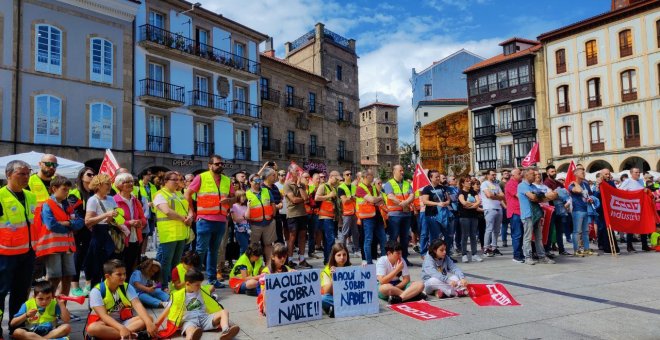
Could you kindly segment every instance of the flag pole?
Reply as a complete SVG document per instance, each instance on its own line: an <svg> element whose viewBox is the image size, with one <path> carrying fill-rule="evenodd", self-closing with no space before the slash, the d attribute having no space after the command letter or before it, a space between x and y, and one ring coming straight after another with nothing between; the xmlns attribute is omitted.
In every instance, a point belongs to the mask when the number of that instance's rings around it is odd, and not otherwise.
<svg viewBox="0 0 660 340"><path fill-rule="evenodd" d="M613 236L613 232L609 223L607 226L607 228L608 238L610 246L611 254L613 257L617 257L616 246L615 241L616 243L616 241Z"/></svg>

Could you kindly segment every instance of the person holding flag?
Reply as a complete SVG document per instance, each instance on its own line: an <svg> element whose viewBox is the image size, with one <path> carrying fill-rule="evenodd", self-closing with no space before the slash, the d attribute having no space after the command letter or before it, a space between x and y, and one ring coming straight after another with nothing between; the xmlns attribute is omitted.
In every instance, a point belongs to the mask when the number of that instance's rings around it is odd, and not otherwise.
<svg viewBox="0 0 660 340"><path fill-rule="evenodd" d="M418 163L415 168L413 179L413 189L414 194L413 205L417 219L419 238L419 246L414 246L417 248L414 250L423 255L421 251L421 244L428 244L428 237L424 241L421 235L428 236L428 227L425 223L425 206L421 199L421 193L425 186L430 185L430 181L420 164Z"/></svg>

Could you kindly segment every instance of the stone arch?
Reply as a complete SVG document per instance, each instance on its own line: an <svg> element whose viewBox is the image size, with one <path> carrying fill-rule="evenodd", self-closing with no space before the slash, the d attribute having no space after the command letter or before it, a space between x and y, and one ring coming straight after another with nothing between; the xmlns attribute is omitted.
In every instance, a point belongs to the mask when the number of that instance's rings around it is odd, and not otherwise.
<svg viewBox="0 0 660 340"><path fill-rule="evenodd" d="M622 171L627 170L633 167L637 167L638 168L644 173L650 170L651 170L650 166L648 162L642 158L637 156L632 156L627 158L622 162L621 162L619 171Z"/></svg>
<svg viewBox="0 0 660 340"><path fill-rule="evenodd" d="M557 167L557 172L567 172L568 168L570 164L571 163L565 163Z"/></svg>
<svg viewBox="0 0 660 340"><path fill-rule="evenodd" d="M604 160L596 160L592 162L587 166L587 172L592 173L606 168L610 170L610 171L614 171L612 165L608 162Z"/></svg>

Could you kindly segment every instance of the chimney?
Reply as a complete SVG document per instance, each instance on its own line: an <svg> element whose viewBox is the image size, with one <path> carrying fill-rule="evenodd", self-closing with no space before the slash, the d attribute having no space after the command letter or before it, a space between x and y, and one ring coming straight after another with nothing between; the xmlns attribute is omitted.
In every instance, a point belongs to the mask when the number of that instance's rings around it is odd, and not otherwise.
<svg viewBox="0 0 660 340"><path fill-rule="evenodd" d="M265 49L263 53L268 56L271 57L275 57L275 51L273 47L273 37L268 37L268 38L265 42Z"/></svg>
<svg viewBox="0 0 660 340"><path fill-rule="evenodd" d="M643 1L641 0L612 0L611 5L611 11L613 11L621 9L629 6L638 2Z"/></svg>

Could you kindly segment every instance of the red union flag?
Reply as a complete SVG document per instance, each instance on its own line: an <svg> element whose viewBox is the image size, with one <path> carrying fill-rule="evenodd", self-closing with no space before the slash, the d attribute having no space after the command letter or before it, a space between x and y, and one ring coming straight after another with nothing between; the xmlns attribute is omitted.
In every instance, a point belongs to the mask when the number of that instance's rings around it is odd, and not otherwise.
<svg viewBox="0 0 660 340"><path fill-rule="evenodd" d="M576 168L576 167L575 163L571 160L566 175L565 182L565 188L568 188L571 183L575 181L575 178L574 171Z"/></svg>
<svg viewBox="0 0 660 340"><path fill-rule="evenodd" d="M538 142L534 143L534 144L529 152L526 157L522 160L521 165L524 167L528 167L533 166L540 161L540 157L539 148Z"/></svg>
<svg viewBox="0 0 660 340"><path fill-rule="evenodd" d="M436 307L429 304L425 301L417 301L415 302L410 302L406 303L389 305L389 308L399 313L421 321L425 321L445 318L449 317L458 316L459 314Z"/></svg>
<svg viewBox="0 0 660 340"><path fill-rule="evenodd" d="M605 183L601 183L600 188L602 198L601 202L606 223L614 230L622 232L638 234L647 234L655 231L655 224L658 220L658 214L656 213L654 203L652 197L642 189L634 191L626 191L615 188Z"/></svg>
<svg viewBox="0 0 660 340"><path fill-rule="evenodd" d="M419 190L420 190L426 186L431 184L426 174L419 163L416 166L414 175L413 176L413 193L418 191Z"/></svg>
<svg viewBox="0 0 660 340"><path fill-rule="evenodd" d="M469 295L476 304L480 306L518 306L519 304L510 294L503 285L498 283L499 284L468 284L467 289Z"/></svg>
<svg viewBox="0 0 660 340"><path fill-rule="evenodd" d="M114 177L115 173L120 167L111 150L106 148L106 152L103 159L101 166L99 170L99 174L105 174L111 176L109 177Z"/></svg>

